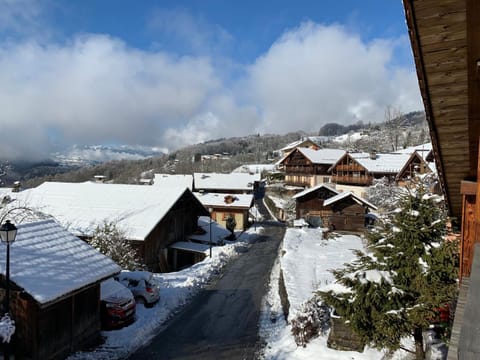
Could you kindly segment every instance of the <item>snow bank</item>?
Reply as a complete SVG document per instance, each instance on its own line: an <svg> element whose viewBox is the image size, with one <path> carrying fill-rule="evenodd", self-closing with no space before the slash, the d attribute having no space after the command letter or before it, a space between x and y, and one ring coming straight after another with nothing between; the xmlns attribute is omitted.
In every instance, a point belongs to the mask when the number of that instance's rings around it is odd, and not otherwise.
<svg viewBox="0 0 480 360"><path fill-rule="evenodd" d="M290 312L291 316L295 316L296 312L300 309L302 303L311 298L313 292L330 284L334 281L334 277L328 270L341 267L344 263L349 262L354 258L353 249L363 249L362 239L358 236L354 235L342 235L341 237L331 238L327 240L323 239L323 233L322 229L313 229L309 228L299 229L288 228L286 232L283 247L284 254L281 259L281 264L290 305Z"/></svg>

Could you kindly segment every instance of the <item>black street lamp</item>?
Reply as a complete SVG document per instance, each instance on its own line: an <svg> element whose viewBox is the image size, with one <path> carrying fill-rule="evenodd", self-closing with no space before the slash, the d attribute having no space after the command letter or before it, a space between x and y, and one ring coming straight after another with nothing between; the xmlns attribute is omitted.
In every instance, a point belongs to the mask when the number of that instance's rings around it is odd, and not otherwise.
<svg viewBox="0 0 480 360"><path fill-rule="evenodd" d="M6 243L7 248L6 253L6 277L5 294L4 305L5 313L9 315L10 307L10 252L10 243L13 243L15 241L17 230L16 226L9 221L11 220L6 220L4 224L0 228L0 235L1 241ZM6 343L4 349L4 359L10 359L9 348L9 343Z"/></svg>

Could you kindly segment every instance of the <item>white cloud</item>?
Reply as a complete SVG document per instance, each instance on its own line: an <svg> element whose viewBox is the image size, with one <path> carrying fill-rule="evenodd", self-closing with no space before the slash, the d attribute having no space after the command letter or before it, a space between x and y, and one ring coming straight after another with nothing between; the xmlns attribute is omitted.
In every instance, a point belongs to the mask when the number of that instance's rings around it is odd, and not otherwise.
<svg viewBox="0 0 480 360"><path fill-rule="evenodd" d="M323 26L312 23L305 23L287 32L273 44L269 50L243 71L236 65L219 69L208 55L179 56L163 51L144 51L130 47L121 40L104 35L88 34L78 35L66 43L40 42L31 38L15 41L0 41L0 129L15 136L5 136L0 143L0 155L12 157L42 157L51 150L52 141L61 144L94 144L115 142L166 147L170 149L215 138L261 133L283 133L296 130L317 131L326 122L348 123L359 120L376 122L382 120L387 105L398 107L405 112L422 108L414 69L399 67L391 60L399 39L366 42L339 26ZM198 38L191 43L207 48L216 36L197 34ZM187 14L183 24L193 23L183 35L198 31L199 27ZM240 79L225 73L227 68L246 75Z"/></svg>
<svg viewBox="0 0 480 360"><path fill-rule="evenodd" d="M391 65L393 53L396 41L379 40L368 43L364 42L357 35L349 33L341 26L323 26L308 22L295 29L287 32L260 58L250 68L249 88L252 102L258 106L263 119L259 130L283 132L301 129L309 131L317 131L323 124L331 122L350 123L358 120L375 122L382 121L385 108L389 105L401 108L404 112L421 109L421 105L417 81L413 69L397 68Z"/></svg>
<svg viewBox="0 0 480 360"><path fill-rule="evenodd" d="M67 143L100 143L110 141L130 143L159 145L161 134L166 127L180 126L198 113L211 93L219 87L219 83L207 58L174 57L164 53L148 53L129 48L121 41L104 36L85 35L64 46L53 45L43 46L31 41L15 45L4 45L0 47L0 121L3 127L13 128L22 139L23 146L18 145L18 156L31 153L46 147L44 142L52 130ZM0 141L0 151L5 154L9 141Z"/></svg>

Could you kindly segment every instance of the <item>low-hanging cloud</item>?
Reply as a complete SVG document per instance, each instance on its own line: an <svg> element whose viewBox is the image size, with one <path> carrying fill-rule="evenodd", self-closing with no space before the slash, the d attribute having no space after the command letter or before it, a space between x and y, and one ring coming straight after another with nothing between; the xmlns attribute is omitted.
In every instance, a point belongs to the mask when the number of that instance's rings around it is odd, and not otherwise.
<svg viewBox="0 0 480 360"><path fill-rule="evenodd" d="M351 123L358 120L376 122L382 120L386 106L394 106L405 112L422 108L414 69L394 65L392 58L398 39L380 39L368 42L336 25L328 26L308 22L283 34L265 53L249 65L236 64L236 74L241 67L245 76L225 76L225 68L220 69L208 54L181 56L161 50L140 50L131 47L120 39L98 34L79 34L66 43L40 42L34 39L0 42L0 122L2 132L16 134L0 140L0 156L4 158L37 158L46 156L55 147L77 144L119 143L150 145L170 149L215 138L245 135L259 132L278 133L300 130L315 132L327 122Z"/></svg>
<svg viewBox="0 0 480 360"><path fill-rule="evenodd" d="M295 29L286 33L261 57L251 67L249 73L249 84L251 100L256 103L262 115L262 122L260 130L267 131L273 128L280 132L284 132L299 129L317 131L324 123L335 122L346 124L361 120L365 122L375 122L382 121L385 108L390 105L405 112L422 109L415 72L411 69L392 66L392 55L399 42L392 40L377 40L366 43L359 36L349 33L341 26L324 26L308 22Z"/></svg>

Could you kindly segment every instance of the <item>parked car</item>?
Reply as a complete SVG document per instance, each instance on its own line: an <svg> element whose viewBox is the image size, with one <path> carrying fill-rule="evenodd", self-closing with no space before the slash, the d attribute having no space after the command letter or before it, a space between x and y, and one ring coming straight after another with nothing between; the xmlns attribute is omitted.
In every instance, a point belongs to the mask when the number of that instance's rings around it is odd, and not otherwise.
<svg viewBox="0 0 480 360"><path fill-rule="evenodd" d="M101 282L101 322L102 328L107 330L119 328L131 323L135 320L136 304L132 292L122 284L116 281L112 278L111 278Z"/></svg>
<svg viewBox="0 0 480 360"><path fill-rule="evenodd" d="M152 273L147 271L123 271L118 275L114 278L124 285L132 292L135 299L137 303L141 303L148 307L159 301L160 297L160 286L154 278Z"/></svg>

